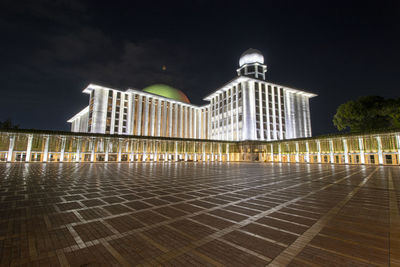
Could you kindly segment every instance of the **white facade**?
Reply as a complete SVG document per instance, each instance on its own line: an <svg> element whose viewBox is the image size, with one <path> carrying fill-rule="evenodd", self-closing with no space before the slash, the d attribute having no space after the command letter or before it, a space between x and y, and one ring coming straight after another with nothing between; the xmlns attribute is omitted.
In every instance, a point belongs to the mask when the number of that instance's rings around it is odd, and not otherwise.
<svg viewBox="0 0 400 267"><path fill-rule="evenodd" d="M309 104L309 98L317 96L314 94L265 81L265 74L267 70L262 54L258 50L250 49L241 56L240 67L237 71L239 76L204 98L209 104L202 106L198 106L142 91L130 89L122 91L91 84L82 92L90 95L89 106L84 109L68 121L72 123L71 132L83 132L130 135L153 136L241 141L246 140L277 140L307 137L311 137L311 128Z"/></svg>

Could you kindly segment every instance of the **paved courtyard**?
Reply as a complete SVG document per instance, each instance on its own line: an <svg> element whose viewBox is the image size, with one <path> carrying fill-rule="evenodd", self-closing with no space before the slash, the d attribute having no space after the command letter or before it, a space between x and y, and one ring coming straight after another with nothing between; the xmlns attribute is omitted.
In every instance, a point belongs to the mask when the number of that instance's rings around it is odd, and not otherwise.
<svg viewBox="0 0 400 267"><path fill-rule="evenodd" d="M237 163L156 163L62 164L22 163L18 164L0 164L0 265L5 266L11 265L42 266L158 266L310 266L314 265L361 266L386 266L400 264L400 167L288 164Z"/></svg>

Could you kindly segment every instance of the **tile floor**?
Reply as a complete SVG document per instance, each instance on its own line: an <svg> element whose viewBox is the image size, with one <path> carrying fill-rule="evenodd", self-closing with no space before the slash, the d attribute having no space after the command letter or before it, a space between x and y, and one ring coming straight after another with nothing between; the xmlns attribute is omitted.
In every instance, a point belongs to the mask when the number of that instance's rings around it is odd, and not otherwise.
<svg viewBox="0 0 400 267"><path fill-rule="evenodd" d="M264 266L332 266L400 266L400 167L290 164L232 163L110 163L106 164L44 163L0 164L0 265L29 266Z"/></svg>

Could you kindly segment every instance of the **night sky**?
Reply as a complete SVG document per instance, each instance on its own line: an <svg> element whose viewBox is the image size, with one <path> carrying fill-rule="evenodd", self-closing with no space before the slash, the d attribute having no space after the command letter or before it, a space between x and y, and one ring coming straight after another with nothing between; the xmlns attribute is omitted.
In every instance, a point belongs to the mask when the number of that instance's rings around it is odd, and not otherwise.
<svg viewBox="0 0 400 267"><path fill-rule="evenodd" d="M155 83L164 83L182 90L195 105L205 104L202 98L235 77L240 55L250 47L262 51L268 68L267 81L313 92L319 95L310 101L313 135L336 132L331 120L339 104L366 95L380 95L386 97L400 97L400 7L397 1L328 1L292 1L187 1L181 3L170 1L77 1L63 0L27 1L3 0L0 4L0 51L1 55L0 74L0 121L10 118L22 128L69 130L70 125L66 121L88 104L88 95L81 92L90 82L122 90L129 88L141 89Z"/></svg>

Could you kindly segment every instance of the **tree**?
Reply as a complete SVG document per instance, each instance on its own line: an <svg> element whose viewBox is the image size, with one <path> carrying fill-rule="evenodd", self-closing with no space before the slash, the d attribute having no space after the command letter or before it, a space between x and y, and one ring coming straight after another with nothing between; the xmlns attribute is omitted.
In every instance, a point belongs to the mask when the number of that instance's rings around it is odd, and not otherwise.
<svg viewBox="0 0 400 267"><path fill-rule="evenodd" d="M390 99L386 100L382 97L378 96L364 96L366 97L361 97L355 101L349 101L339 106L335 115L334 114L333 122L339 131L349 128L351 132L367 131L372 130L394 128L398 128L400 125L400 99Z"/></svg>
<svg viewBox="0 0 400 267"><path fill-rule="evenodd" d="M11 119L6 119L6 120L2 122L0 120L0 129L18 129L19 127L19 125L15 125L13 124Z"/></svg>
<svg viewBox="0 0 400 267"><path fill-rule="evenodd" d="M390 117L391 121L391 124L393 128L400 128L400 98L396 99L389 99L385 109L386 114Z"/></svg>

